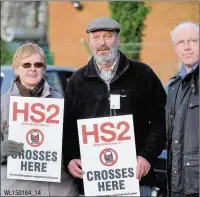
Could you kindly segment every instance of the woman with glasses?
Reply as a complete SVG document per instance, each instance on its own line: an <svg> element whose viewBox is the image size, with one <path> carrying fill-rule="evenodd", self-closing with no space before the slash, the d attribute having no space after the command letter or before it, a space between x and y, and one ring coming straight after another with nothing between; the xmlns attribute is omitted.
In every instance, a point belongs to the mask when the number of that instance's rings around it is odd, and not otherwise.
<svg viewBox="0 0 200 197"><path fill-rule="evenodd" d="M46 63L46 59L45 55L43 51L38 45L30 43L26 43L18 48L14 55L13 62L13 67L15 74L15 78L14 78L10 88L6 94L2 96L1 101L1 196L19 195L18 193L25 196L31 195L44 196L75 196L77 192L72 179L63 169L61 175L61 181L62 182L58 183L35 181L17 180L11 179L7 179L7 156L15 155L19 155L23 150L23 143L17 142L12 140L8 140L9 106L10 96L34 97L53 98L62 98L61 94L55 91L47 82L43 77L47 66Z"/></svg>

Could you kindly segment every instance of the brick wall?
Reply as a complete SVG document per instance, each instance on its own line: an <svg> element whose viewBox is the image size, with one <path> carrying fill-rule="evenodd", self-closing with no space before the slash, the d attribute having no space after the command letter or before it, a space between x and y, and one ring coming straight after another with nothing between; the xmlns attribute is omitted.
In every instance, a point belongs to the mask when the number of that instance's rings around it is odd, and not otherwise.
<svg viewBox="0 0 200 197"><path fill-rule="evenodd" d="M167 83L168 79L175 73L176 73L179 67L179 62L177 59L172 46L171 39L170 31L177 25L181 22L187 20L191 20L198 23L199 21L199 2L152 2L151 5L152 9L151 12L146 19L145 23L146 27L144 31L143 44L144 42L143 48L141 52L141 60L150 65L157 74L164 84Z"/></svg>
<svg viewBox="0 0 200 197"><path fill-rule="evenodd" d="M187 20L199 21L199 2L191 2L149 2L152 8L152 10L145 21L146 26L144 33L141 55L141 61L149 64L160 78L164 85L168 80L177 70L179 63L175 55L171 41L170 32L176 25L182 21ZM69 2L49 2L49 39L50 49L54 55L54 60L56 65L60 65L78 68L87 63L88 59L87 53L80 41L82 37L87 40L87 35L85 32L85 28L90 21L96 17L101 16L110 16L107 2L81 2L84 7L83 11L79 11L73 8L72 4Z"/></svg>
<svg viewBox="0 0 200 197"><path fill-rule="evenodd" d="M96 17L103 16L109 16L108 6L107 2L93 2L81 3L84 7L83 11L79 11L74 8L70 2L49 2L49 35L50 49L54 55L54 60L56 65L61 65L65 66L78 68L87 63L88 61L88 56L86 51L81 43L81 38L87 39L87 35L85 31L87 24Z"/></svg>

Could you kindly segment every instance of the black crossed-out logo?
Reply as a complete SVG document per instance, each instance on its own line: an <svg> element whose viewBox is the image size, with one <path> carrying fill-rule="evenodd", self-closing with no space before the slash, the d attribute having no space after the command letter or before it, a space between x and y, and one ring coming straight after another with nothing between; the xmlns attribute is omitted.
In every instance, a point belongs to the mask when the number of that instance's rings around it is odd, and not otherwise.
<svg viewBox="0 0 200 197"><path fill-rule="evenodd" d="M26 140L29 145L33 147L37 147L41 145L43 143L44 139L44 134L38 129L32 129L28 131L26 136Z"/></svg>
<svg viewBox="0 0 200 197"><path fill-rule="evenodd" d="M115 150L110 148L105 148L107 149L102 150L100 154L99 158L102 164L106 166L112 166L116 163L118 159L118 155L116 151Z"/></svg>

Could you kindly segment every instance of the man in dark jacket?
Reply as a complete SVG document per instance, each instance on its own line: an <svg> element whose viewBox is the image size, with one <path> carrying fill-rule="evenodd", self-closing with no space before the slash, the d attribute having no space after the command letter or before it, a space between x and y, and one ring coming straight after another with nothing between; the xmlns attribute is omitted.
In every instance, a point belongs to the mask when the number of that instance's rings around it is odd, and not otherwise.
<svg viewBox="0 0 200 197"><path fill-rule="evenodd" d="M120 41L119 36L120 27L117 22L110 18L104 17L100 17L92 21L88 26L86 30L88 34L89 44L92 51L93 55L88 64L77 71L71 78L68 84L65 96L64 128L63 141L63 156L65 164L71 174L75 177L79 187L79 193L84 194L82 182L82 174L78 136L77 125L77 119L81 119L132 114L134 121L137 159L137 165L136 176L140 181L140 188L141 196L151 196L151 188L155 183L155 176L153 170L154 163L156 159L162 151L166 143L165 124L165 112L166 94L159 79L149 66L143 63L130 60L122 53L118 50ZM120 95L120 109L113 109L110 105L110 94Z"/></svg>
<svg viewBox="0 0 200 197"><path fill-rule="evenodd" d="M166 113L167 132L168 136L167 142L168 158L168 168L167 166L168 174L168 195L173 197L178 196L199 196L199 27L197 24L190 22L185 22L178 25L172 32L172 39L175 51L182 65L178 73L173 78L168 87L168 91Z"/></svg>

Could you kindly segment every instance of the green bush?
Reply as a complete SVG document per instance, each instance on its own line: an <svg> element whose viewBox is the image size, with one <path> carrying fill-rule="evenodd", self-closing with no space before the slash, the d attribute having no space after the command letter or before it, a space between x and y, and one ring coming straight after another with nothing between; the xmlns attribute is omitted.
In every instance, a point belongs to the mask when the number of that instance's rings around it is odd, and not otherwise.
<svg viewBox="0 0 200 197"><path fill-rule="evenodd" d="M143 36L142 32L145 26L144 21L147 15L150 11L150 7L145 4L147 3L143 2L138 2L112 1L113 2L109 2L109 6L111 14L111 17L115 20L119 22L120 26L120 39L121 41L120 50L124 52L128 57L132 59L139 60L141 48L141 45L137 44L133 44L142 42L142 36Z"/></svg>
<svg viewBox="0 0 200 197"><path fill-rule="evenodd" d="M8 48L8 44L2 40L0 40L1 50L1 55L0 59L1 65L6 64L12 64L12 60L13 56L12 52L10 52Z"/></svg>

